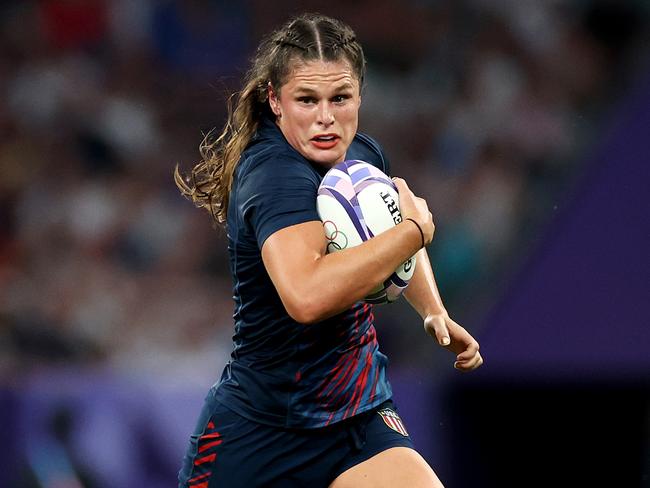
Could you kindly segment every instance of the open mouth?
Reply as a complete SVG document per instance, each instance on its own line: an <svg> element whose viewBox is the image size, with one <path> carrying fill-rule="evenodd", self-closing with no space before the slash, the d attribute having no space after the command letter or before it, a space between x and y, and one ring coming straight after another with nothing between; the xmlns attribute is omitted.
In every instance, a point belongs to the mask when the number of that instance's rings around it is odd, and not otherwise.
<svg viewBox="0 0 650 488"><path fill-rule="evenodd" d="M333 147L337 144L340 139L340 137L335 134L325 134L321 135L318 135L312 138L311 141L313 145L320 149L329 149Z"/></svg>

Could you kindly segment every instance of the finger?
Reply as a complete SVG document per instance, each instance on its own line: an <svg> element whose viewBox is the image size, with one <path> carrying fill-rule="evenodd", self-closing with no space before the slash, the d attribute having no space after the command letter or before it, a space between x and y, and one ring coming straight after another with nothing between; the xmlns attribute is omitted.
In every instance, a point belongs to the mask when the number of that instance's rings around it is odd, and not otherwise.
<svg viewBox="0 0 650 488"><path fill-rule="evenodd" d="M451 341L449 331L444 320L445 319L440 318L434 321L435 335L438 342L441 346L445 347L449 345Z"/></svg>
<svg viewBox="0 0 650 488"><path fill-rule="evenodd" d="M466 370L471 370L475 369L482 364L483 360L481 356L477 354L478 355L473 358L461 361L456 361L453 366L457 369Z"/></svg>
<svg viewBox="0 0 650 488"><path fill-rule="evenodd" d="M401 178L397 177L392 177L393 182L398 189L398 193L402 193L404 191L410 191L410 190L405 180Z"/></svg>
<svg viewBox="0 0 650 488"><path fill-rule="evenodd" d="M425 326L428 333L434 337L441 346L445 347L450 344L450 335L448 329L444 320L442 317L430 317L425 320Z"/></svg>
<svg viewBox="0 0 650 488"><path fill-rule="evenodd" d="M457 361L453 364L455 368L462 372L467 372L475 370L483 364L483 359L479 352L476 356L468 360L462 361Z"/></svg>
<svg viewBox="0 0 650 488"><path fill-rule="evenodd" d="M479 367L482 363L481 361L477 360L476 362L468 363L458 363L458 362L454 364L454 368L461 372L468 372L473 371Z"/></svg>
<svg viewBox="0 0 650 488"><path fill-rule="evenodd" d="M475 340L469 343L464 351L457 355L457 361L463 362L471 359L476 356L479 350L479 345Z"/></svg>

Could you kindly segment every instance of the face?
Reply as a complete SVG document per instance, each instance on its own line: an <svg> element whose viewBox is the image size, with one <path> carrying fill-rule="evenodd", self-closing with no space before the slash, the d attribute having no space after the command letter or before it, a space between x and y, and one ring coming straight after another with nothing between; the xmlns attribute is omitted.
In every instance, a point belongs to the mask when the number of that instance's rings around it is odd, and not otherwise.
<svg viewBox="0 0 650 488"><path fill-rule="evenodd" d="M279 127L289 144L309 160L329 167L344 160L345 154L353 139L358 127L358 113L361 101L359 83L347 61L329 62L319 60L305 63L298 63L278 94L271 86L269 90L269 102Z"/></svg>

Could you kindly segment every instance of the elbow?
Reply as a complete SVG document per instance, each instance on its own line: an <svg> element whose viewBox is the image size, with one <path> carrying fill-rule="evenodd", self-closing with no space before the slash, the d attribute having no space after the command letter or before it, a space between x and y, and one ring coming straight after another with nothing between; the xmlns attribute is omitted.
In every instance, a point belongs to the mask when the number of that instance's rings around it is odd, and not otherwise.
<svg viewBox="0 0 650 488"><path fill-rule="evenodd" d="M309 325L323 320L326 316L322 315L319 311L309 307L301 306L289 307L285 306L290 317L297 322L302 324Z"/></svg>
<svg viewBox="0 0 650 488"><path fill-rule="evenodd" d="M299 299L288 300L283 303L287 312L292 319L299 323L307 325L319 322L327 318L333 314L318 297L306 297L304 296Z"/></svg>

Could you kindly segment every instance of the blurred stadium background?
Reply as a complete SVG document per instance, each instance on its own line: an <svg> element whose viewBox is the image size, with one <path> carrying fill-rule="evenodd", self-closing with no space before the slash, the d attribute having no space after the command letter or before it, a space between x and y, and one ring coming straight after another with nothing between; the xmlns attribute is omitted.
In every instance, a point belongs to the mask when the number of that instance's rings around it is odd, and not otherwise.
<svg viewBox="0 0 650 488"><path fill-rule="evenodd" d="M208 217L178 195L170 173L177 162L186 168L196 160L201 134L223 124L226 96L236 88L259 37L294 13L310 10L336 16L354 26L370 60L360 127L384 143L394 171L430 202L438 228L429 250L449 312L479 338L487 363L480 372L462 376L452 369L452 357L425 338L418 317L402 302L377 309L381 346L389 354L396 401L418 446L449 487L574 486L650 487L650 307L649 284L650 44L649 1L527 0L279 1L141 0L44 0L0 2L0 432L4 447L0 457L0 487L171 487L205 391L217 378L230 350L232 304L223 233L212 230Z"/></svg>

